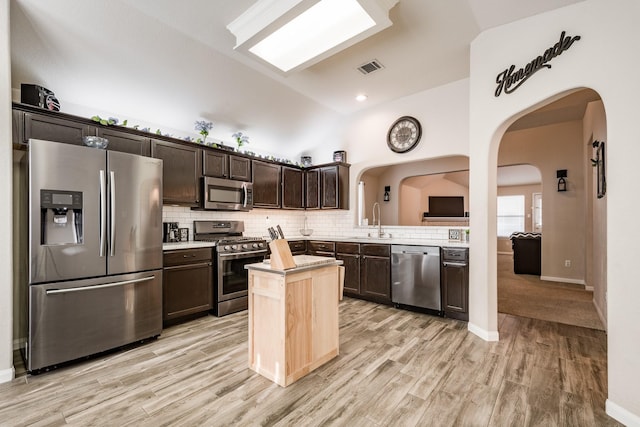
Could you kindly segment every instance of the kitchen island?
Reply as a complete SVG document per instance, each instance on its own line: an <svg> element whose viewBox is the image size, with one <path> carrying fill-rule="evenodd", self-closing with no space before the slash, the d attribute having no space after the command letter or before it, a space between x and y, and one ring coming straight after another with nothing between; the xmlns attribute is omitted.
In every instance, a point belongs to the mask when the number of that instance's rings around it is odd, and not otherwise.
<svg viewBox="0 0 640 427"><path fill-rule="evenodd" d="M285 387L337 356L339 351L339 335L338 306L340 295L341 262L334 258L301 255L293 257L296 267L285 270L273 269L269 263L250 264L244 267L249 271L249 312L248 327L249 331L248 348L250 368L281 386Z"/></svg>

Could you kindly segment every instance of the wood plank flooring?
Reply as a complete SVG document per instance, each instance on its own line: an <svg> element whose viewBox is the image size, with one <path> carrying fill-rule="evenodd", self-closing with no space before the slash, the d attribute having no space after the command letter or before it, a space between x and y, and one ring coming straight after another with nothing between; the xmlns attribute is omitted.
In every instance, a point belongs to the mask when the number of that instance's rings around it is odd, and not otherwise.
<svg viewBox="0 0 640 427"><path fill-rule="evenodd" d="M0 386L0 426L39 425L122 426L518 426L620 426L603 412L607 392L605 332L509 315L500 315L500 342L488 343L468 332L466 323L392 308L345 297L340 306L340 356L287 388L282 388L247 369L247 312L219 318L209 316L166 329L158 340L136 347L91 359L36 376L23 376Z"/></svg>

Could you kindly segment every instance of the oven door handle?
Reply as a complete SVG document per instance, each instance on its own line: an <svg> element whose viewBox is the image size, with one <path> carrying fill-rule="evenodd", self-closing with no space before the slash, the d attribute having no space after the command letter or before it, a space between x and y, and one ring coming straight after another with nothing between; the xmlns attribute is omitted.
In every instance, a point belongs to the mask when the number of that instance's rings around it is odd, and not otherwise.
<svg viewBox="0 0 640 427"><path fill-rule="evenodd" d="M212 262L201 262L203 263L198 263L188 264L176 266L164 267L164 270L176 270L187 269L197 267L202 267L206 266L208 267L212 266Z"/></svg>
<svg viewBox="0 0 640 427"><path fill-rule="evenodd" d="M251 251L232 253L224 254L226 253L218 253L218 256L221 258L233 259L244 258L248 255L266 255L267 251L265 250L260 250L256 251Z"/></svg>

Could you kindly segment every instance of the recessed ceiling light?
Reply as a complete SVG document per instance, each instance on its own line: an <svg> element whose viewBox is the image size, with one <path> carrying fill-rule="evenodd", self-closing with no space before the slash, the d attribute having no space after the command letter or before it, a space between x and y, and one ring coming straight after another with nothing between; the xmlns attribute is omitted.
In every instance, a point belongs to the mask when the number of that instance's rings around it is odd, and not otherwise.
<svg viewBox="0 0 640 427"><path fill-rule="evenodd" d="M363 94L358 94L355 99L360 102L367 100L367 95Z"/></svg>
<svg viewBox="0 0 640 427"><path fill-rule="evenodd" d="M262 60L282 73L303 69L348 47L392 25L387 12L400 0L259 0L244 13L226 27L236 36L236 50Z"/></svg>

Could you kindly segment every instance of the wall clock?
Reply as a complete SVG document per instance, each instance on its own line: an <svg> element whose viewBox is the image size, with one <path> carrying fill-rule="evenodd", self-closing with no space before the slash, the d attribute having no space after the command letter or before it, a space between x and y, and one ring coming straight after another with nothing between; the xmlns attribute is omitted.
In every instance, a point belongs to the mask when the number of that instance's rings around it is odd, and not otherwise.
<svg viewBox="0 0 640 427"><path fill-rule="evenodd" d="M393 123L388 132L387 139L387 144L392 151L400 153L408 152L416 146L420 140L421 136L421 126L418 120L409 116L401 117Z"/></svg>

